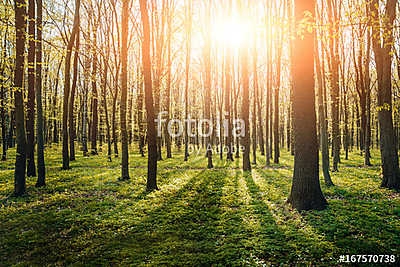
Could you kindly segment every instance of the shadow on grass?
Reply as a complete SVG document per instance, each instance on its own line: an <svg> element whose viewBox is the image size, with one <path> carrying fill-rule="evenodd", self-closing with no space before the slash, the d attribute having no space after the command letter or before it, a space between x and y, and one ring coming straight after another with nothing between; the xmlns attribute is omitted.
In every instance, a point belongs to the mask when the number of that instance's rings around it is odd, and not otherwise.
<svg viewBox="0 0 400 267"><path fill-rule="evenodd" d="M152 211L142 220L131 224L128 231L106 236L101 241L101 246L93 246L81 259L83 263L103 263L98 261L109 258L116 259L121 264L142 264L182 264L209 266L216 261L216 242L218 238L218 223L220 215L220 204L226 176L226 172L204 171L194 177L170 199L161 203L160 207ZM98 255L106 256L99 259Z"/></svg>

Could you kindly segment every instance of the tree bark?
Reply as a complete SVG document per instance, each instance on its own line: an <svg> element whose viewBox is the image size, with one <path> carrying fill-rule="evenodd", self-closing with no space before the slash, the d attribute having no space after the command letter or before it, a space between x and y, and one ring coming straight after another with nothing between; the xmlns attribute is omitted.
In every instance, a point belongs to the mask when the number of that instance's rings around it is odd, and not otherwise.
<svg viewBox="0 0 400 267"><path fill-rule="evenodd" d="M69 157L69 150L68 119L68 114L70 91L71 84L70 81L71 75L70 71L71 65L71 58L72 50L78 30L79 26L79 18L80 0L75 0L75 8L74 23L71 35L67 45L66 57L65 61L64 88L63 115L63 145L62 149L63 159L63 164L62 169L66 170L70 169L69 162L70 164Z"/></svg>
<svg viewBox="0 0 400 267"><path fill-rule="evenodd" d="M80 22L78 19L78 29L76 35L76 39L74 56L73 65L73 80L71 89L71 93L69 103L69 133L70 143L69 141L70 149L70 161L75 161L75 149L76 129L74 119L74 108L75 94L77 85L78 75L78 64L79 56L80 36L80 32L79 28L80 26Z"/></svg>
<svg viewBox="0 0 400 267"><path fill-rule="evenodd" d="M376 66L378 81L378 115L380 134L380 144L382 167L383 178L381 186L391 189L400 189L400 175L398 153L396 146L395 131L394 133L392 111L393 113L392 100L392 57L391 52L393 48L393 25L396 13L397 0L387 0L385 10L384 21L380 21L378 8L379 4L379 0L373 0L370 7L374 22L378 21L380 23L373 23L373 48L375 56ZM381 26L385 31L384 37L381 36Z"/></svg>
<svg viewBox="0 0 400 267"><path fill-rule="evenodd" d="M128 49L128 24L129 20L130 0L123 0L122 14L121 41L121 93L120 114L121 136L122 153L121 172L121 180L129 180L129 165L128 142L127 127L126 123L126 119L127 91L127 79L128 75L127 71Z"/></svg>
<svg viewBox="0 0 400 267"><path fill-rule="evenodd" d="M309 210L313 209L320 210L326 208L327 202L322 193L319 180L318 143L317 139L316 126L314 79L314 45L313 34L305 30L302 36L296 36L294 42L296 49L293 54L292 62L293 66L293 77L294 95L293 99L295 148L295 160L293 182L288 202L297 210ZM303 1L297 0L295 3L295 16L296 26L302 19L306 11L314 15L315 1ZM308 65L303 63L308 61Z"/></svg>
<svg viewBox="0 0 400 267"><path fill-rule="evenodd" d="M42 94L42 32L43 22L42 24L43 16L43 11L42 0L37 0L37 33L36 56L36 93L37 115L37 164L38 178L36 183L36 187L45 186L45 167L44 150L43 121Z"/></svg>
<svg viewBox="0 0 400 267"><path fill-rule="evenodd" d="M155 122L155 118L153 101L152 82L151 69L150 46L151 46L149 18L147 8L147 0L140 0L140 8L143 30L142 53L142 59L144 72L145 94L145 102L147 114L147 120L148 150L148 159L147 182L147 190L149 191L158 190L157 183L157 159L158 155L157 146L157 140Z"/></svg>
<svg viewBox="0 0 400 267"><path fill-rule="evenodd" d="M28 57L28 94L26 126L27 148L27 176L32 177L36 176L35 157L34 150L35 152L35 135L34 131L35 121L35 59L35 34L36 27L35 8L35 0L29 0L28 7Z"/></svg>
<svg viewBox="0 0 400 267"><path fill-rule="evenodd" d="M15 20L16 42L16 56L15 63L14 84L15 112L16 134L16 140L17 146L14 177L14 196L22 196L26 190L25 169L26 171L26 140L24 111L23 88L24 71L26 28L26 23L25 19L26 15L26 0L15 0Z"/></svg>

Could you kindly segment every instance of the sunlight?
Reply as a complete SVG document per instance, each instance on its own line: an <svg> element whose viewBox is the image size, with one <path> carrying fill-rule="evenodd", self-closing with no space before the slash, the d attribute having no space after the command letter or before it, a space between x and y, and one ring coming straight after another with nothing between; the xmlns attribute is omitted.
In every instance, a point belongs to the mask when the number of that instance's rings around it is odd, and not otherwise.
<svg viewBox="0 0 400 267"><path fill-rule="evenodd" d="M246 21L236 17L233 17L229 19L224 19L216 21L215 25L213 26L213 30L212 34L213 38L217 43L221 45L225 45L229 46L233 48L238 48L245 44L249 39L253 30L250 24Z"/></svg>

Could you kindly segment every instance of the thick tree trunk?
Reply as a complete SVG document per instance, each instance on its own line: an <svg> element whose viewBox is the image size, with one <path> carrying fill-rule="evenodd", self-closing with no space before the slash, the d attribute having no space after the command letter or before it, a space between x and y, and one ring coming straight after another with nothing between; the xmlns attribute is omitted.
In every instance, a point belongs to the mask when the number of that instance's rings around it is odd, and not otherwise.
<svg viewBox="0 0 400 267"><path fill-rule="evenodd" d="M26 0L15 0L15 20L16 42L16 57L15 62L14 85L15 111L16 133L17 150L16 155L14 179L14 196L20 196L24 194L26 190L26 182L25 178L26 164L26 143L24 107L23 90L24 68L24 57L26 34L26 23L25 19L26 15Z"/></svg>
<svg viewBox="0 0 400 267"><path fill-rule="evenodd" d="M380 143L382 167L383 178L381 186L392 189L400 189L400 175L398 153L396 146L395 132L393 127L392 106L392 56L390 52L392 51L393 35L392 29L396 11L397 0L387 0L384 17L385 21L373 25L373 46L375 57L378 80L378 115L380 134ZM375 0L371 2L371 11L374 19L379 21L378 12L379 1ZM385 33L383 39L379 26L383 26Z"/></svg>
<svg viewBox="0 0 400 267"><path fill-rule="evenodd" d="M321 191L319 179L318 145L316 129L316 125L314 79L314 42L312 33L305 31L302 37L296 36L294 42L296 49L292 57L293 71L294 100L293 104L294 116L295 154L295 160L293 182L291 192L288 201L296 210L309 210L313 209L320 210L325 208L327 203ZM295 10L296 22L300 23L306 11L314 14L314 9L315 1L303 1L297 0L295 3Z"/></svg>

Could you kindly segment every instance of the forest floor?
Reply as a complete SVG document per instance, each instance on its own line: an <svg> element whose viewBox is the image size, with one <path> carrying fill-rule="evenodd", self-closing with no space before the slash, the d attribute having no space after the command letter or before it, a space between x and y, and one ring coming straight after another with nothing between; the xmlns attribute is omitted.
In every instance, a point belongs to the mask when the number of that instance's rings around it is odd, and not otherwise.
<svg viewBox="0 0 400 267"><path fill-rule="evenodd" d="M183 162L182 153L175 153L174 158L159 162L158 186L161 190L146 194L146 160L135 153L130 154L130 181L118 182L120 159L114 157L112 163L108 162L104 154L84 158L79 151L70 171L61 171L61 147L54 146L46 148L47 176L47 187L38 189L34 187L36 178L27 178L27 196L20 198L12 198L15 150L9 150L9 161L0 163L0 266L19 265L87 265L91 266L108 265L134 266L149 265L231 266L236 265L268 266L301 264L334 266L339 265L339 255L359 254L394 255L400 260L400 194L380 187L379 151L373 151L372 167L366 168L362 166L363 161L359 153L351 153L350 160L342 160L340 171L331 175L336 186L327 189L321 178L322 189L330 206L324 211L298 212L290 208L285 202L290 191L293 161L289 153L282 151L281 164L265 169L265 158L258 155L258 164L251 174L245 174L240 170L241 162L228 163L215 157L216 170L205 170L206 162L204 155L192 156L188 162Z"/></svg>

